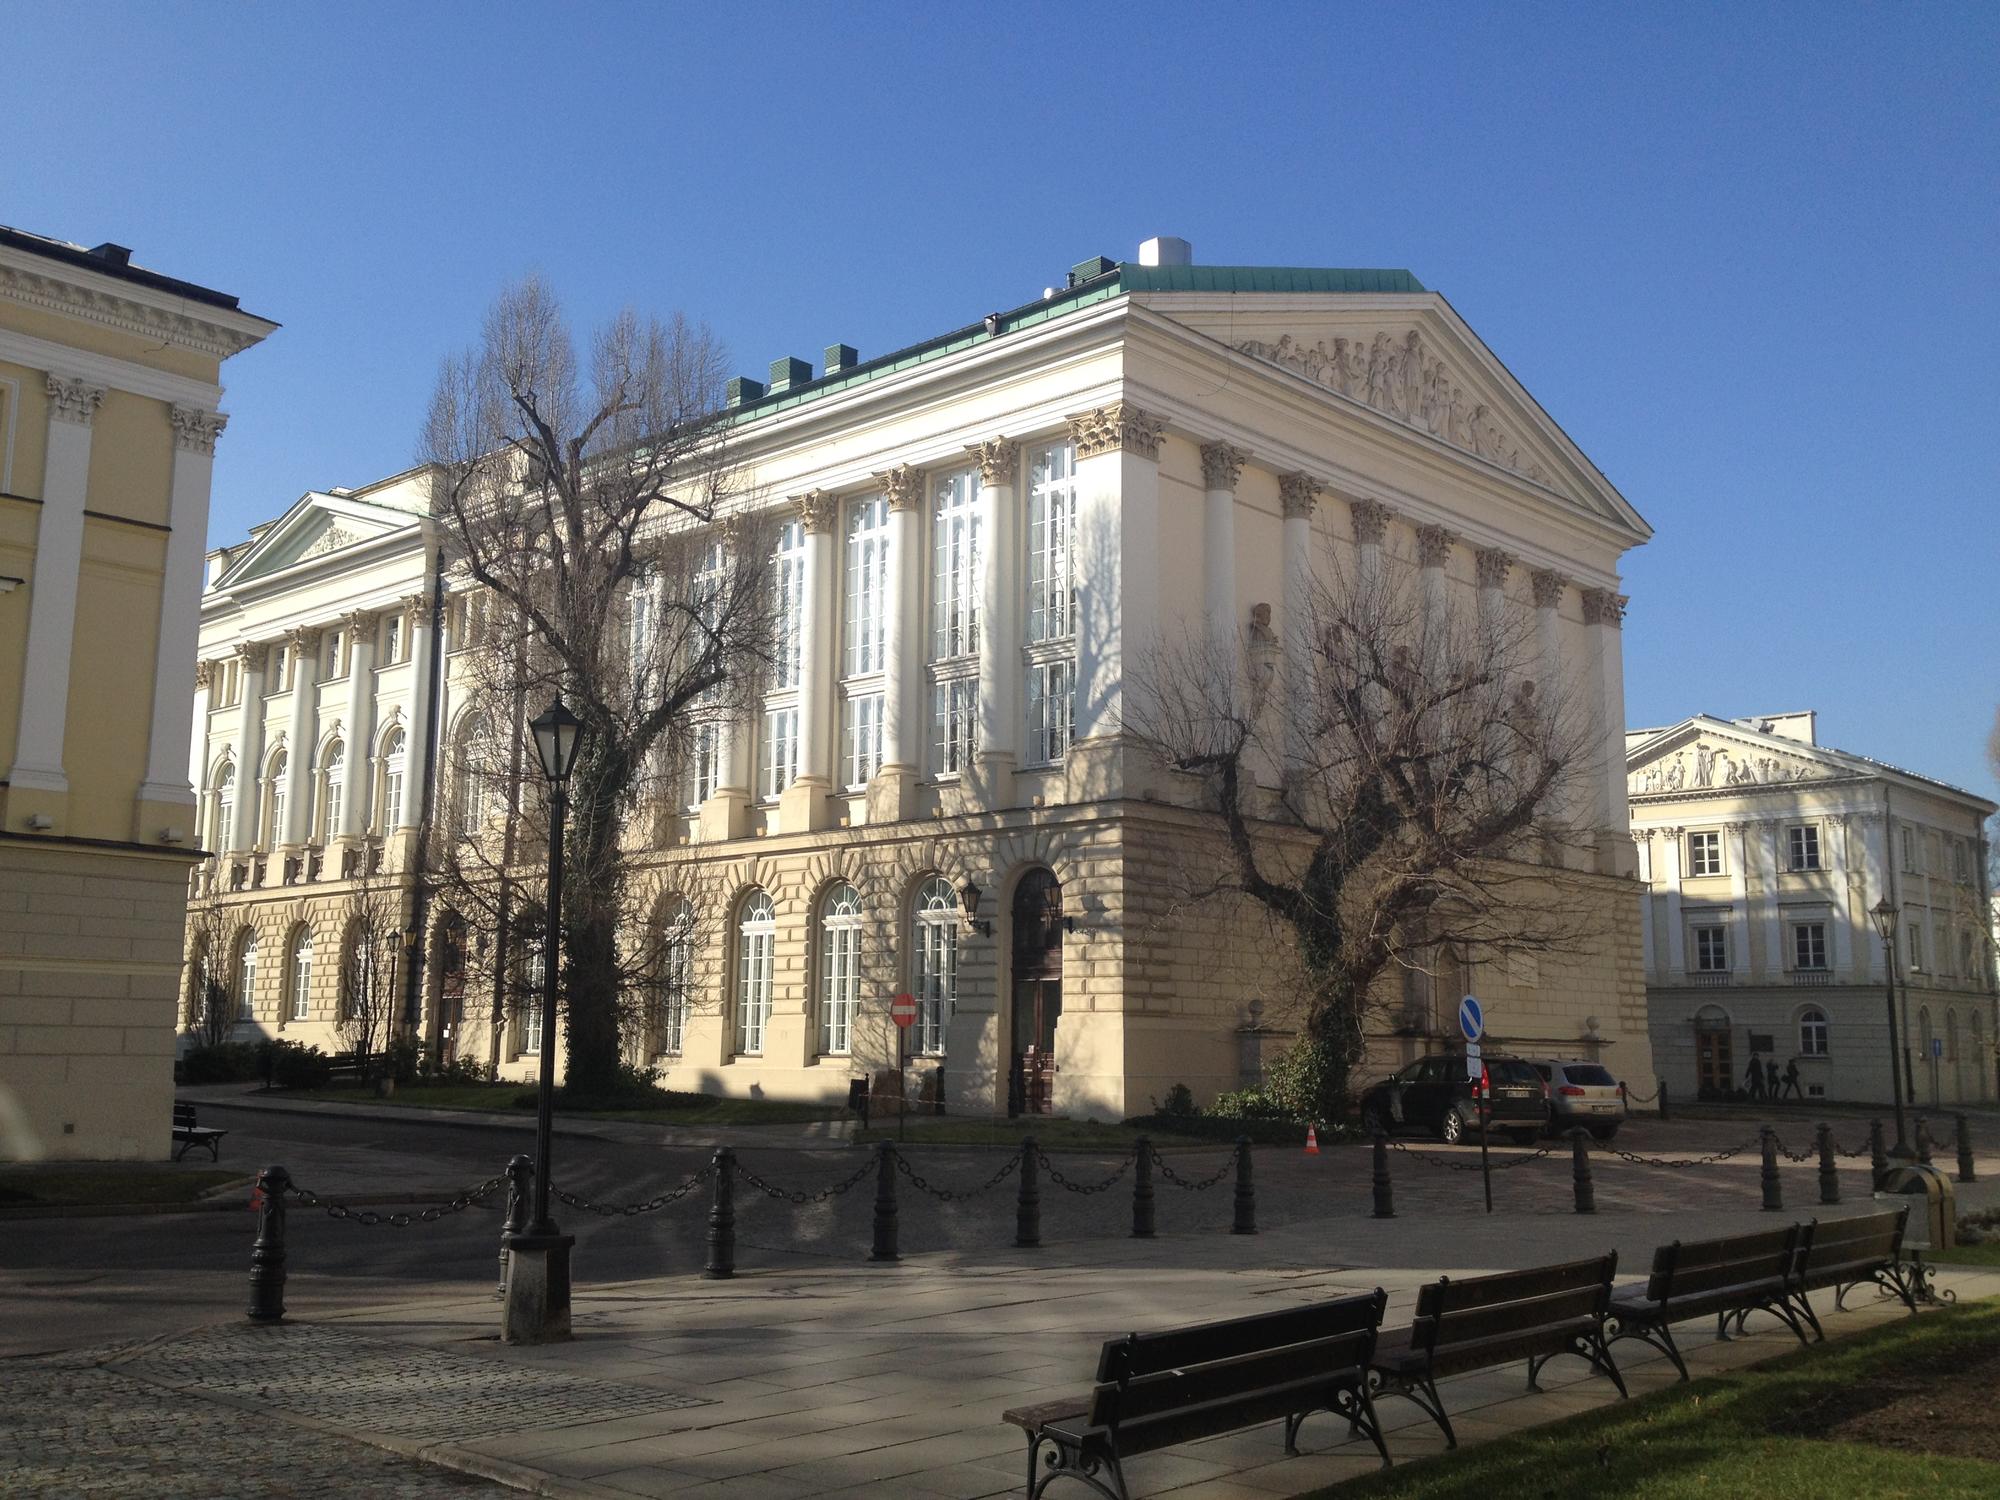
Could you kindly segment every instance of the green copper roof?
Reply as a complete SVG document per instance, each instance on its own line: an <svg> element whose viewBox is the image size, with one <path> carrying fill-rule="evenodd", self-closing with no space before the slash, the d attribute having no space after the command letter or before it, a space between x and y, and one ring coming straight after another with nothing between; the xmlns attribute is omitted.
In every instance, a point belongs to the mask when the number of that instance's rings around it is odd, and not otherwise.
<svg viewBox="0 0 2000 1500"><path fill-rule="evenodd" d="M1100 275L1092 276L1050 296L997 315L998 333L989 332L985 320L821 377L743 402L727 410L726 421L745 421L791 409L821 396L867 382L876 377L941 358L1121 295L1137 292L1304 293L1423 293L1427 289L1406 269L1382 269L1192 266L1156 267L1122 262Z"/></svg>

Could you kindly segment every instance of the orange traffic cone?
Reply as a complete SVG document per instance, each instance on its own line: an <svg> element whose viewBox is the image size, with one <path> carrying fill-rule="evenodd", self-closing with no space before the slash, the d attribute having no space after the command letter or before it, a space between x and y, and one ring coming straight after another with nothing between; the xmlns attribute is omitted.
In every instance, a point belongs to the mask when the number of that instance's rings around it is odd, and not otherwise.
<svg viewBox="0 0 2000 1500"><path fill-rule="evenodd" d="M1305 1154L1312 1155L1320 1154L1317 1142L1315 1126L1309 1122L1308 1133L1304 1149Z"/></svg>

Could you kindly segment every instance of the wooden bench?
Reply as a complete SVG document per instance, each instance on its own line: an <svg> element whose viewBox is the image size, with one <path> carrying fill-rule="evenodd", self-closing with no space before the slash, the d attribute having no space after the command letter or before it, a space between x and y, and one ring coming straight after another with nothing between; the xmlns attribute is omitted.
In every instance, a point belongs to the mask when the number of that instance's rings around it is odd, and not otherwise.
<svg viewBox="0 0 2000 1500"><path fill-rule="evenodd" d="M193 1104L176 1101L173 1107L173 1141L179 1145L172 1159L179 1162L189 1150L199 1146L207 1147L211 1152L212 1160L219 1161L219 1147L228 1130L200 1126L197 1121L196 1109Z"/></svg>
<svg viewBox="0 0 2000 1500"><path fill-rule="evenodd" d="M1128 1500L1123 1462L1139 1454L1283 1418L1285 1453L1296 1453L1296 1434L1307 1415L1324 1409L1348 1420L1350 1432L1366 1433L1388 1466L1389 1458L1366 1385L1386 1296L1379 1288L1372 1293L1248 1317L1114 1339L1103 1344L1094 1388L1086 1394L1007 1411L1002 1418L1028 1434L1027 1500L1036 1500L1057 1477L1073 1477L1111 1500Z"/></svg>
<svg viewBox="0 0 2000 1500"><path fill-rule="evenodd" d="M1913 1315L1917 1310L1917 1289L1903 1262L1902 1251L1910 1209L1906 1207L1852 1218L1813 1222L1801 1227L1802 1240L1794 1288L1795 1306L1822 1342L1825 1334L1810 1304L1809 1292L1833 1287L1836 1307L1844 1307L1844 1296L1858 1285L1871 1282L1903 1301Z"/></svg>
<svg viewBox="0 0 2000 1500"><path fill-rule="evenodd" d="M1797 1292L1800 1251L1806 1237L1805 1227L1796 1223L1783 1228L1697 1242L1675 1242L1656 1248L1649 1276L1645 1283L1619 1289L1610 1300L1611 1342L1633 1337L1660 1350L1672 1361L1684 1382L1691 1377L1670 1329L1673 1323L1713 1314L1717 1319L1717 1338L1727 1340L1729 1322L1734 1319L1740 1332L1749 1312L1765 1310L1782 1319L1804 1343L1805 1326L1793 1300Z"/></svg>
<svg viewBox="0 0 2000 1500"><path fill-rule="evenodd" d="M1609 1350L1605 1326L1617 1256L1613 1253L1580 1261L1459 1280L1444 1278L1420 1288L1416 1317L1409 1327L1379 1337L1370 1382L1373 1396L1399 1395L1413 1401L1439 1424L1449 1447L1456 1448L1456 1438L1436 1383L1441 1378L1527 1359L1529 1389L1538 1389L1538 1369L1557 1354L1576 1354L1614 1382L1622 1398L1628 1393Z"/></svg>

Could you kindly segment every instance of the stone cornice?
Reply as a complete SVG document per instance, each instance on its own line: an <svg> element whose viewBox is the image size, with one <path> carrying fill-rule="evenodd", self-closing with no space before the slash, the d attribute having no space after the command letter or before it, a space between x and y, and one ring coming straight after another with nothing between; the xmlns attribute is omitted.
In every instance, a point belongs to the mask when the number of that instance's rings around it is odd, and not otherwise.
<svg viewBox="0 0 2000 1500"><path fill-rule="evenodd" d="M178 449L210 456L214 455L217 439L227 423L229 416L220 412L175 404L169 411Z"/></svg>
<svg viewBox="0 0 2000 1500"><path fill-rule="evenodd" d="M1568 581L1567 577L1558 571L1549 569L1539 569L1530 574L1534 604L1539 608L1555 608L1559 605Z"/></svg>
<svg viewBox="0 0 2000 1500"><path fill-rule="evenodd" d="M916 510L921 503L924 477L923 472L908 464L904 464L874 475L873 478L882 491L890 511Z"/></svg>
<svg viewBox="0 0 2000 1500"><path fill-rule="evenodd" d="M259 342L275 325L249 314L213 309L204 317L200 304L165 292L152 293L112 281L119 290L88 284L97 280L86 272L63 275L38 258L0 248L0 298L28 307L72 316L152 341L165 341L225 359Z"/></svg>
<svg viewBox="0 0 2000 1500"><path fill-rule="evenodd" d="M815 490L794 498L793 504L807 534L823 534L832 532L838 510L838 498L828 491Z"/></svg>
<svg viewBox="0 0 2000 1500"><path fill-rule="evenodd" d="M1250 456L1247 451L1221 441L1202 444L1200 451L1205 489L1212 491L1234 491L1244 465Z"/></svg>
<svg viewBox="0 0 2000 1500"><path fill-rule="evenodd" d="M88 427L92 425L107 388L90 382L80 377L65 376L51 372L45 378L51 418Z"/></svg>
<svg viewBox="0 0 2000 1500"><path fill-rule="evenodd" d="M1368 499L1357 499L1349 502L1354 538L1356 545L1375 545L1383 541L1392 512L1380 502Z"/></svg>
<svg viewBox="0 0 2000 1500"><path fill-rule="evenodd" d="M1018 445L1001 437L967 447L966 451L979 466L982 484L989 487L1011 486L1015 483L1018 470Z"/></svg>
<svg viewBox="0 0 2000 1500"><path fill-rule="evenodd" d="M1067 417L1078 461L1109 453L1122 452L1157 462L1165 423L1128 402L1119 402Z"/></svg>
<svg viewBox="0 0 2000 1500"><path fill-rule="evenodd" d="M1279 485L1282 511L1285 519L1310 519L1315 510L1318 497L1325 487L1314 477L1301 471L1280 475Z"/></svg>

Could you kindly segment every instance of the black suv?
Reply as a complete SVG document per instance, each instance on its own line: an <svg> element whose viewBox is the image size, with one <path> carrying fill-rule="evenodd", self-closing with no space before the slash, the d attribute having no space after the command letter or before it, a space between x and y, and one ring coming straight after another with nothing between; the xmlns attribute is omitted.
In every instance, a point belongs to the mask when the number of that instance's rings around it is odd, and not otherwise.
<svg viewBox="0 0 2000 1500"><path fill-rule="evenodd" d="M1460 1053L1425 1057L1368 1089L1359 1100L1362 1131L1370 1135L1411 1128L1432 1129L1448 1144L1478 1138L1480 1100L1476 1080L1468 1079L1465 1057ZM1513 1057L1489 1056L1483 1060L1484 1077L1491 1092L1489 1126L1493 1131L1506 1133L1522 1144L1533 1144L1545 1126L1549 1115L1548 1088L1531 1063Z"/></svg>

